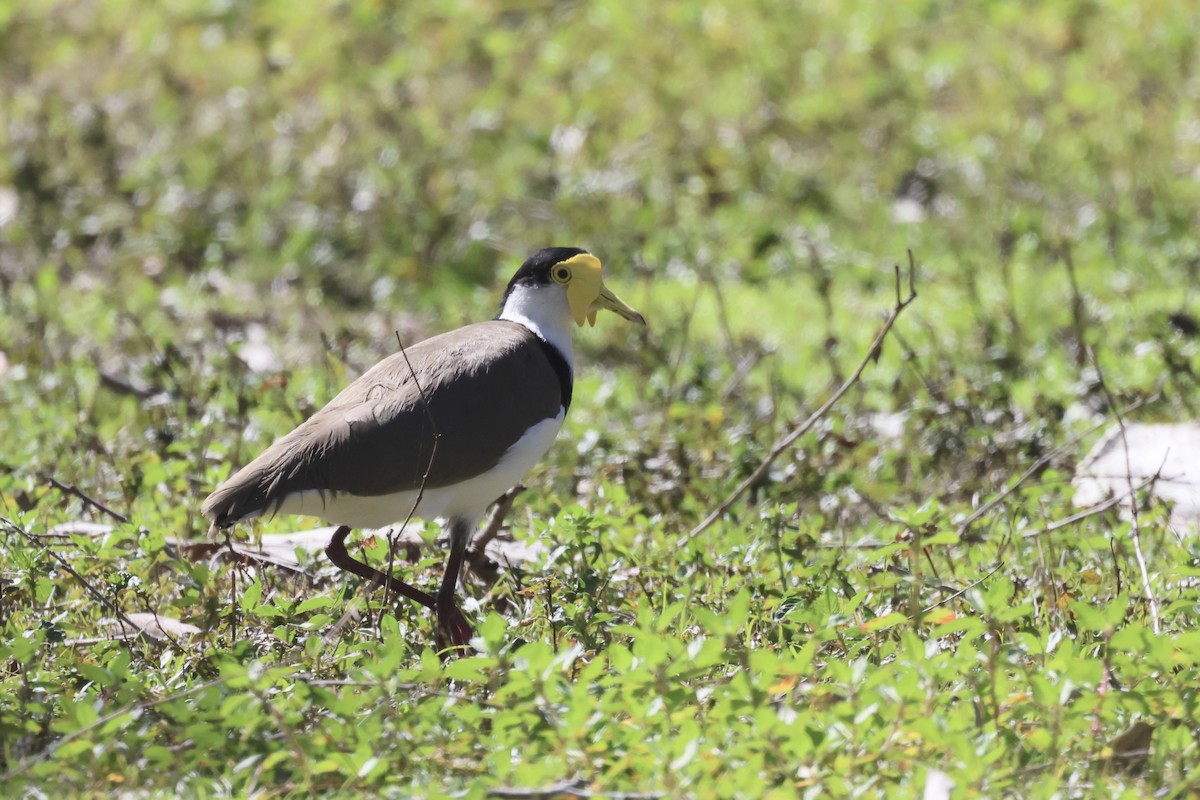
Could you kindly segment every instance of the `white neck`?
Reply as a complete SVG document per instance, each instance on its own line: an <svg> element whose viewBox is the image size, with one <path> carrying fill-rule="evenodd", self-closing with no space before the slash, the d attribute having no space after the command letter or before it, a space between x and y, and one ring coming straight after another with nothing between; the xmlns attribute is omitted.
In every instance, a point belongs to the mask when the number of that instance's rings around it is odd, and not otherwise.
<svg viewBox="0 0 1200 800"><path fill-rule="evenodd" d="M564 287L554 284L537 286L518 285L514 287L504 304L498 318L521 324L559 350L574 373L574 366L571 328L573 323Z"/></svg>

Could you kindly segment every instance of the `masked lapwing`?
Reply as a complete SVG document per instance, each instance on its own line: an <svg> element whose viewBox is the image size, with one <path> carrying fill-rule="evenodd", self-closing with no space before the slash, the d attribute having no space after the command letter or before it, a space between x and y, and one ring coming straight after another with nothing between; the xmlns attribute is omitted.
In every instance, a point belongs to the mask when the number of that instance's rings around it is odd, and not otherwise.
<svg viewBox="0 0 1200 800"><path fill-rule="evenodd" d="M561 428L572 398L574 367L571 324L595 323L597 311L605 308L644 326L644 318L603 285L601 261L580 248L561 247L542 249L529 257L508 283L498 316L416 343L378 363L307 420L225 481L204 503L201 512L221 528L261 515L288 514L316 516L337 527L325 552L336 566L368 579L385 581L394 591L435 611L438 628L455 647L468 644L473 632L456 605L456 585L471 538L488 505L520 481L549 448ZM349 556L344 542L353 528L385 528L412 515L443 520L451 545L444 576L435 597Z"/></svg>

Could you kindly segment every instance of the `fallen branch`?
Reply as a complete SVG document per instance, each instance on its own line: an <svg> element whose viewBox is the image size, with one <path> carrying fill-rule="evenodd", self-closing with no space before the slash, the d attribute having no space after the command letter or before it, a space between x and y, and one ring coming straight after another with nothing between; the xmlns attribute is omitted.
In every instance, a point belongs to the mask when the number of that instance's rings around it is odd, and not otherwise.
<svg viewBox="0 0 1200 800"><path fill-rule="evenodd" d="M473 574L490 583L494 583L497 574L496 565L488 556L486 551L487 547L495 538L500 531L507 516L510 512L517 496L527 489L524 485L519 484L510 489L495 502L486 524L473 539L467 550L466 562Z"/></svg>
<svg viewBox="0 0 1200 800"><path fill-rule="evenodd" d="M433 432L433 442L429 458L420 482L416 496L402 524L388 535L388 557L386 571L382 573L375 569L363 564L374 573L374 582L382 583L384 587L384 606L389 604L393 587L393 573L397 540L406 530L423 499L429 477L436 457L441 436L426 393L412 365L398 329L395 334L399 348L422 403L422 408ZM401 587L403 582L398 582Z"/></svg>
<svg viewBox="0 0 1200 800"><path fill-rule="evenodd" d="M1124 495L1114 495L1101 502L1083 509L1078 512L1063 519L1051 523L1042 528L1024 533L1023 538L1032 538L1053 533L1061 529L1080 522L1109 510L1122 503L1128 498ZM1136 491L1140 491L1153 485L1157 477L1153 476L1137 486Z"/></svg>
<svg viewBox="0 0 1200 800"><path fill-rule="evenodd" d="M986 502L958 524L957 532L960 538L964 537L972 525L999 505L1051 461L1066 452L1080 441L1110 423L1106 417L1102 421L1071 437L1065 442L1039 458L1023 473L992 498ZM1122 415L1133 411L1157 399L1162 385L1154 393L1131 404L1125 408L1115 412L1118 418Z"/></svg>
<svg viewBox="0 0 1200 800"><path fill-rule="evenodd" d="M51 744L43 750L26 757L7 771L0 775L0 784L22 774L35 765L52 757L56 751L74 740L87 736L96 730L121 717L185 698L226 682L229 677L222 677L161 697L125 706L105 715L98 717L94 722L69 733Z"/></svg>
<svg viewBox="0 0 1200 800"><path fill-rule="evenodd" d="M950 602L963 595L986 580L991 577L1004 566L1004 562L1000 562L992 569L983 576L967 586L942 599L923 609L922 614L926 614L941 606Z"/></svg>
<svg viewBox="0 0 1200 800"><path fill-rule="evenodd" d="M867 366L879 358L883 342L901 314L917 297L915 289L915 263L910 249L909 253L908 296L903 297L900 265L895 265L896 302L854 373L835 391L833 395L802 423L775 443L761 464L721 503L699 524L677 542L676 547L683 547L706 530L729 510L740 498L768 472L774 461L798 439L809 431L860 379Z"/></svg>
<svg viewBox="0 0 1200 800"><path fill-rule="evenodd" d="M37 535L30 533L14 522L4 517L0 517L0 523L38 547L42 547L45 551L91 595L99 602L110 609L116 618L126 625L133 631L139 631L143 628L133 621L107 596L93 586L71 566L69 562L43 543Z"/></svg>
<svg viewBox="0 0 1200 800"><path fill-rule="evenodd" d="M74 485L63 484L52 476L48 476L47 481L51 487L67 494L74 496L91 506L122 523L129 523L128 517L110 508L99 501L91 497Z"/></svg>
<svg viewBox="0 0 1200 800"><path fill-rule="evenodd" d="M568 778L547 786L534 788L500 787L492 787L487 790L487 797L506 798L513 800L538 800L563 797L588 798L598 797L611 798L618 800L655 800L664 796L660 793L614 792L610 791L596 792L586 788L588 782L581 778Z"/></svg>
<svg viewBox="0 0 1200 800"><path fill-rule="evenodd" d="M1129 492L1128 497L1131 514L1130 536L1141 575L1144 590L1150 610L1153 630L1157 636L1160 632L1160 624L1157 601L1152 590L1145 558L1140 541L1140 518L1136 488L1134 487L1131 460L1124 419L1120 410L1114 410L1123 446L1126 464L1126 476ZM1108 388L1100 363L1094 351L1088 346L1087 355L1095 371L1098 384L1110 407L1116 409L1115 399Z"/></svg>

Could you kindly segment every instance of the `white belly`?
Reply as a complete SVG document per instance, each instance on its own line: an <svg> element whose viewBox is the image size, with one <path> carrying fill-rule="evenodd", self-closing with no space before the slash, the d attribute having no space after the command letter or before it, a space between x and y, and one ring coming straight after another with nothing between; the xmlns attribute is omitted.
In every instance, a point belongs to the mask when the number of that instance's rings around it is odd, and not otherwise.
<svg viewBox="0 0 1200 800"><path fill-rule="evenodd" d="M384 495L366 496L310 490L287 495L276 513L315 516L335 525L344 525L353 528L382 528L405 520L411 514L424 519L441 518L460 518L476 525L487 507L526 475L550 447L562 426L565 414L561 409L557 417L543 421L528 430L504 455L492 470L457 484L418 491L407 491Z"/></svg>

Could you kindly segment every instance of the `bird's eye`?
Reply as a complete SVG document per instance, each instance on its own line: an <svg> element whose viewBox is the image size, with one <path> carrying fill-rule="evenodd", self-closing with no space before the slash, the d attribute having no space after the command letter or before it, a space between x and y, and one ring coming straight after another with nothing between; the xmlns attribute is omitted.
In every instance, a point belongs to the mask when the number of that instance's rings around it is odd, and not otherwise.
<svg viewBox="0 0 1200 800"><path fill-rule="evenodd" d="M553 277L555 281L561 284L565 284L568 280L570 276L570 271L564 267L558 267L553 272Z"/></svg>

